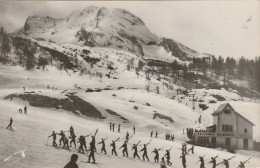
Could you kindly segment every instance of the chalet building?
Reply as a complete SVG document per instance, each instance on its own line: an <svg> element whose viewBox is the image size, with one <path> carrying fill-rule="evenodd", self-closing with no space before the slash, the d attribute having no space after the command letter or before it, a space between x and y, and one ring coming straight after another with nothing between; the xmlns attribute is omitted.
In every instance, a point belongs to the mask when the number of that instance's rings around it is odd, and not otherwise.
<svg viewBox="0 0 260 168"><path fill-rule="evenodd" d="M253 150L253 128L254 124L234 110L229 103L225 103L220 105L216 111L212 113L213 119L213 125L208 127L203 131L194 131L194 143L197 145L210 147L214 148L216 147L220 147L228 149L238 149Z"/></svg>

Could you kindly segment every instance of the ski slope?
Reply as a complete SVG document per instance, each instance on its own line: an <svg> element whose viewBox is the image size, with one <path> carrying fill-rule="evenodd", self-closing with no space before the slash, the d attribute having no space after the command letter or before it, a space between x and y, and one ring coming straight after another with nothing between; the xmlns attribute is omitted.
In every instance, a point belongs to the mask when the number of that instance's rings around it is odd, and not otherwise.
<svg viewBox="0 0 260 168"><path fill-rule="evenodd" d="M95 167L112 168L119 167L132 168L139 167L156 168L160 166L153 161L154 154L150 152L155 148L164 148L160 153L160 158L165 154L165 150L173 147L171 151L171 157L172 167L178 168L182 167L181 159L179 158L181 154L181 143L187 140L186 134L182 134L182 128L192 127L196 127L195 122L200 115L203 114L201 127L204 127L210 124L212 111L218 104L211 105L208 110L201 112L194 111L187 105L154 93L149 93L144 89L145 81L135 76L133 72L128 72L117 80L107 79L101 83L98 79L58 70L52 67L48 67L48 71L35 70L27 71L20 67L10 66L1 66L0 69L0 137L0 167L7 168L19 167L24 168L30 167L39 168L52 168L63 167L70 159L71 154L78 152L74 147L69 150L52 147L52 138L46 140L53 130L57 132L69 130L69 126L73 125L76 135L87 135L94 132L99 129L96 139L97 143L103 138L109 137L106 141L106 147L108 155L100 154L101 145L97 145L97 149L98 153L95 154L97 164L87 164L87 155L79 154L78 162L79 167ZM60 93L66 89L70 91L77 92L76 95L95 106L107 118L102 120L81 116L77 116L70 112L54 109L31 107L28 102L17 99L11 100L4 100L3 98L8 95L14 93L24 93L22 86L25 86L27 92L34 91L39 94L55 98L64 98L65 94ZM196 165L199 156L205 155L205 167L212 167L209 163L211 157L218 155L217 163L221 162L224 158L229 158L235 155L219 149L210 149L202 147L195 147L195 154L190 154L186 157L187 161L187 167L192 168L199 167L199 164ZM141 145L150 141L150 131L158 131L159 135L158 138L152 138L152 142L148 147L149 162L136 159L132 159L133 151L131 151L131 145L141 140ZM245 165L248 167L260 167L259 152L241 150L230 162L231 167L237 167L240 161L244 161L251 157L251 161ZM118 149L123 143L122 139L125 135L127 131L132 135L132 126L136 125L136 133L128 143L129 158L122 157L122 151ZM255 122L259 115L256 111L260 105L250 102L242 102L238 101L230 103L238 106L241 111L245 111L249 106L255 109L252 121ZM168 121L156 118L155 120L152 119L154 111L172 118L176 122L172 123ZM109 144L120 136L120 142L116 142L118 157L110 155L111 149ZM109 109L128 119L130 123L123 123L122 120L107 113L104 109ZM100 92L85 92L86 88L104 88L108 85L113 86L114 90L104 90ZM109 131L109 122L114 122L116 125L115 130L117 130L117 124L121 123L121 133L113 132ZM165 141L164 138L166 132L175 134L176 142ZM14 132L5 129L9 122L11 116L14 121L13 125L15 128ZM18 109L24 107L25 104L28 108L28 116L22 115L18 113ZM25 149L23 157L21 152L11 157L11 155ZM47 89L47 84L51 87L57 88L57 90ZM75 83L83 89L74 88ZM115 89L119 86L125 87L123 89ZM91 139L87 137L87 146ZM132 107L138 106L137 111ZM139 151L143 146L138 146ZM60 139L58 135L56 142ZM3 161L9 157L8 161ZM145 105L148 102L150 106Z"/></svg>

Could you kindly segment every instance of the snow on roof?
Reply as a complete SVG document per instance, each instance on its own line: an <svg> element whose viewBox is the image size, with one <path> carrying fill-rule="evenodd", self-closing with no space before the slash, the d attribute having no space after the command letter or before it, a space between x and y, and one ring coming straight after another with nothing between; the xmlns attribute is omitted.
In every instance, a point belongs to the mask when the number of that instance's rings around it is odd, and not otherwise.
<svg viewBox="0 0 260 168"><path fill-rule="evenodd" d="M228 106L233 109L234 112L241 117L250 123L254 126L256 125L249 120L240 114L235 110L234 109L229 103L225 103L223 104L222 104L218 107L216 111L211 114L214 115L218 115L222 113L224 109Z"/></svg>

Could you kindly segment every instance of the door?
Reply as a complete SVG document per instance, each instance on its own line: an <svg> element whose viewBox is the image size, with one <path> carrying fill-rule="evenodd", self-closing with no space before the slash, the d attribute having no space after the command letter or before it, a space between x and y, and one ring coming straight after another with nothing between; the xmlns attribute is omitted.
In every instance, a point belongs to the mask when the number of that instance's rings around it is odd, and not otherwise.
<svg viewBox="0 0 260 168"><path fill-rule="evenodd" d="M216 137L212 137L211 140L212 148L216 148Z"/></svg>
<svg viewBox="0 0 260 168"><path fill-rule="evenodd" d="M225 147L228 148L229 148L231 143L230 142L230 138L225 138Z"/></svg>
<svg viewBox="0 0 260 168"><path fill-rule="evenodd" d="M248 139L243 139L243 149L246 149L247 151L248 147Z"/></svg>

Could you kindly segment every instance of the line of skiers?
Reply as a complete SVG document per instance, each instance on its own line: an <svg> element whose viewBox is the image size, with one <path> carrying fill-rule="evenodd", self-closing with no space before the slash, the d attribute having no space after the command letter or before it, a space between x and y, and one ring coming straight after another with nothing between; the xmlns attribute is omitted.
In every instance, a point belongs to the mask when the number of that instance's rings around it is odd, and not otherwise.
<svg viewBox="0 0 260 168"><path fill-rule="evenodd" d="M85 136L81 135L78 139L78 141L80 144L78 151L79 153L83 153L84 155L84 148L86 152L90 151L89 157L88 158L88 162L90 162L91 158L94 164L95 162L95 152L97 152L95 142L95 137L97 133L97 129L94 135L91 134ZM64 133L69 131L61 131L61 132L56 134L54 130L53 132L49 137L53 136L53 147L57 147L56 139L56 135L60 135L61 137L59 141L59 143L60 147L62 142L63 144L63 148L65 148L69 149L69 144L68 139ZM182 161L183 168L186 168L186 155L190 155L189 154L190 151L193 155L194 153L194 145L190 145L192 146L187 150L187 145L186 143L182 143L182 148L180 148L182 151L182 155L179 157L183 160ZM121 145L119 149L122 149L122 156L124 157L128 157L128 142L132 137L133 135L129 137L129 133L127 132L125 137L121 139L124 139L124 143ZM171 159L170 154L172 147L170 149L166 149L163 157L160 163L161 167L165 167L167 163L167 165L171 166L172 164L170 160ZM234 156L228 159L225 159L221 162L217 164L216 161L217 156L213 157L211 157L211 161L208 163L212 164L212 168L216 168L216 166L221 165L219 164L225 165L226 168L229 168L229 160L230 160L236 156ZM145 160L149 161L148 153L147 152L147 146L151 143L152 139L148 142L149 143L143 144L143 147L139 152L142 152L142 159ZM70 144L70 148L71 147L73 143L75 148L76 148L76 135L75 135L73 127L71 125L70 130L69 129L70 134L69 138L71 138ZM138 155L138 147L141 141L141 140L135 144L132 145L133 154L133 158L137 158L140 159L140 156ZM154 148L154 150L150 153L154 153L154 162L159 163L159 151L163 150L163 148ZM112 147L111 152L111 154L117 156L116 143L118 140L119 142L120 137L115 140L112 140L112 143L109 145ZM106 147L106 142L105 142L107 138L102 138L98 145L101 144L101 153L107 154ZM200 168L205 168L204 158L205 154L204 156L199 156L199 160L196 164L200 162ZM89 149L87 149L86 142L85 138L91 135L92 140L89 145ZM249 158L249 159L243 162L241 160L239 167L239 168L243 168L245 167L245 163L252 158ZM166 158L166 162L164 161L164 157ZM10 124L12 121L12 119L10 119Z"/></svg>

